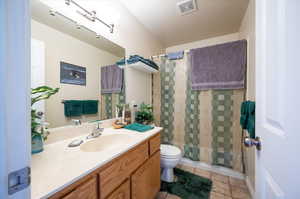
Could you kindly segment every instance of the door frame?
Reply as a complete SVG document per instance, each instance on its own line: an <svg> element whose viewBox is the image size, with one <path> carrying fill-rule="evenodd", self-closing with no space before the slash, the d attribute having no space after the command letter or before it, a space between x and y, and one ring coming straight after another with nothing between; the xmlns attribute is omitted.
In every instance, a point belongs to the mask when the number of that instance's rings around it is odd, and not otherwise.
<svg viewBox="0 0 300 199"><path fill-rule="evenodd" d="M11 195L8 195L8 173L30 166L31 154L31 132L30 128L31 124L30 108L31 104L30 99L30 24L31 17L30 12L30 0L2 0L0 3L0 30L5 30L0 32L0 107L0 198L17 199L30 199L30 187Z"/></svg>

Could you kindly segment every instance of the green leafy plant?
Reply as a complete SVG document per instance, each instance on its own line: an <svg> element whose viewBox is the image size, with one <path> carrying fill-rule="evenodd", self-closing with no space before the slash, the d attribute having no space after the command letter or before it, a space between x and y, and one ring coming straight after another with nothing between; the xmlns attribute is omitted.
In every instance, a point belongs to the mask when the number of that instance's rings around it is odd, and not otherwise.
<svg viewBox="0 0 300 199"><path fill-rule="evenodd" d="M136 113L135 119L137 123L145 124L149 124L154 121L153 111L153 107L152 106L148 104L142 103L139 108L139 109Z"/></svg>
<svg viewBox="0 0 300 199"><path fill-rule="evenodd" d="M129 104L125 104L121 103L122 104L116 104L116 106L118 110L118 117L121 117L122 116L122 112L125 107L125 110L129 108Z"/></svg>
<svg viewBox="0 0 300 199"><path fill-rule="evenodd" d="M47 86L40 86L42 87L38 87L31 90L31 106L33 106L36 102L50 98L52 95L56 94L59 90L59 88L54 88L54 89ZM32 108L31 111L31 130L32 138L36 136L42 136L44 140L45 139L47 138L48 132L44 130L40 121L42 114L37 112L36 110Z"/></svg>

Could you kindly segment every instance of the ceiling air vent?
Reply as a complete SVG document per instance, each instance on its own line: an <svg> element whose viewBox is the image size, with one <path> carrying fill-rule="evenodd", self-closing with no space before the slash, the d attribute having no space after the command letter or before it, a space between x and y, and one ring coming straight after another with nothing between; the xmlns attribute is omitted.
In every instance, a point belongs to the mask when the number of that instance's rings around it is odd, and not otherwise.
<svg viewBox="0 0 300 199"><path fill-rule="evenodd" d="M178 9L180 14L183 15L189 14L197 10L197 8L196 1L194 0L183 0L177 3L177 5Z"/></svg>

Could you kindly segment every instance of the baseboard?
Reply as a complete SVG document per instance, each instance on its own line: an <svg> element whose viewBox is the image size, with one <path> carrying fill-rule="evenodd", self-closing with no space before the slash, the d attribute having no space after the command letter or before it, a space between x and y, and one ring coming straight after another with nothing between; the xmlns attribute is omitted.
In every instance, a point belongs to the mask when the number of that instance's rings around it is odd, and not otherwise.
<svg viewBox="0 0 300 199"><path fill-rule="evenodd" d="M254 187L253 187L249 177L247 175L245 178L246 184L250 193L252 199L256 198L255 197L255 194Z"/></svg>
<svg viewBox="0 0 300 199"><path fill-rule="evenodd" d="M227 168L220 166L211 165L203 162L197 161L193 161L186 158L182 158L180 162L180 164L190 166L197 168L201 168L200 169L209 171L217 173L228 176L240 179L245 179L245 178L244 174L241 173L228 168Z"/></svg>

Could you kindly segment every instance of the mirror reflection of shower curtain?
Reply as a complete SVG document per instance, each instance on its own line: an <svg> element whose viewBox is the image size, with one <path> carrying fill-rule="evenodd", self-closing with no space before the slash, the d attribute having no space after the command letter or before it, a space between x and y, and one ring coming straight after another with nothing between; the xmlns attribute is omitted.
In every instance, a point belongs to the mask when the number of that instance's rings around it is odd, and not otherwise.
<svg viewBox="0 0 300 199"><path fill-rule="evenodd" d="M115 116L116 106L119 104L125 104L126 102L125 87L125 83L121 93L113 93L101 94L101 118L102 120L107 119L115 118Z"/></svg>
<svg viewBox="0 0 300 199"><path fill-rule="evenodd" d="M155 121L156 125L163 127L162 138L162 142L172 144L180 147L183 152L184 157L191 160L204 162L208 164L224 166L242 172L241 155L241 129L239 125L240 105L244 98L244 89L228 90L218 90L196 91L191 90L189 77L190 65L189 54L186 52L184 58L177 60L169 60L165 57L154 58L154 60L160 67L160 72L153 74L153 101Z"/></svg>

